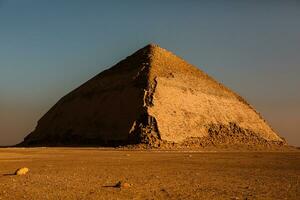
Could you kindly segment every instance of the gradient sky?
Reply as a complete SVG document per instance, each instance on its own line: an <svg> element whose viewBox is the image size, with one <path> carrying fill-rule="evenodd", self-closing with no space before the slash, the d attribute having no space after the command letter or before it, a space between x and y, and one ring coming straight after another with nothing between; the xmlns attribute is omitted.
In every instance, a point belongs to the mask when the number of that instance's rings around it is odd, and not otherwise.
<svg viewBox="0 0 300 200"><path fill-rule="evenodd" d="M166 0L162 1L130 0L109 1L77 0L0 0L0 145L15 144L35 128L37 120L64 95L90 78L149 43L156 43L182 57L189 62L201 68L209 74L247 99L265 118L273 128L291 144L300 146L300 1L285 0L235 1Z"/></svg>

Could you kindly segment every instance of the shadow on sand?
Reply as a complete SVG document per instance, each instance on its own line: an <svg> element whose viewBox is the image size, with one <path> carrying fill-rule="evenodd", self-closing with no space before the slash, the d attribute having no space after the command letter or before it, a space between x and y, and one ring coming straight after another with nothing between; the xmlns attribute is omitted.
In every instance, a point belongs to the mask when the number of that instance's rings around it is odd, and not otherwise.
<svg viewBox="0 0 300 200"><path fill-rule="evenodd" d="M8 173L6 174L1 175L3 176L16 176L16 174L14 173Z"/></svg>

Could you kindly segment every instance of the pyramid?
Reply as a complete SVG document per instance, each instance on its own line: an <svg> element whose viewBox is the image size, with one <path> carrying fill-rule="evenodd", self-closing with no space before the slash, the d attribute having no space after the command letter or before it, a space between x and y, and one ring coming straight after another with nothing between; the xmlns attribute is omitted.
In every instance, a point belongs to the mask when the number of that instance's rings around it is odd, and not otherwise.
<svg viewBox="0 0 300 200"><path fill-rule="evenodd" d="M155 146L160 146L164 144L178 144L189 145L244 144L250 145L265 144L272 144L281 145L285 144L284 139L277 135L261 116L244 99L203 72L172 53L156 45L150 44L134 53L111 68L102 72L58 101L38 122L36 129L25 138L21 145L36 146L92 145L109 146L136 144L145 144Z"/></svg>

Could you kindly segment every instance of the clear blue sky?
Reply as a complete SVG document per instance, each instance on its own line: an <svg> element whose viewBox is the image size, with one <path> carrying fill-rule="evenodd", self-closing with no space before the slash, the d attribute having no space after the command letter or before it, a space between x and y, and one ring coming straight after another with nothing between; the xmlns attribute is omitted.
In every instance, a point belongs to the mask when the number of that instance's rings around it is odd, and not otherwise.
<svg viewBox="0 0 300 200"><path fill-rule="evenodd" d="M0 0L0 145L14 144L21 141L35 126L38 119L61 97L104 69L109 67L148 43L156 43L182 57L189 62L199 67L246 98L289 143L300 146L300 8L300 1L294 0L229 1L169 0L160 1L132 0L107 1L79 0Z"/></svg>

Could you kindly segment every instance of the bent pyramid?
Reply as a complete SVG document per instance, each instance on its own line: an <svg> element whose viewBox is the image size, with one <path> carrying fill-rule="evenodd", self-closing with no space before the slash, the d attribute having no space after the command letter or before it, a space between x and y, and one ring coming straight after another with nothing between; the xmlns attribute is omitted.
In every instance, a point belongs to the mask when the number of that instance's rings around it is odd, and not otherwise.
<svg viewBox="0 0 300 200"><path fill-rule="evenodd" d="M155 146L165 144L207 145L212 144L285 144L285 140L278 136L258 113L242 98L197 68L159 46L150 44L120 62L111 68L104 71L64 97L40 119L35 130L24 139L23 145L47 145L51 146L68 145L101 145L108 146L144 143Z"/></svg>

